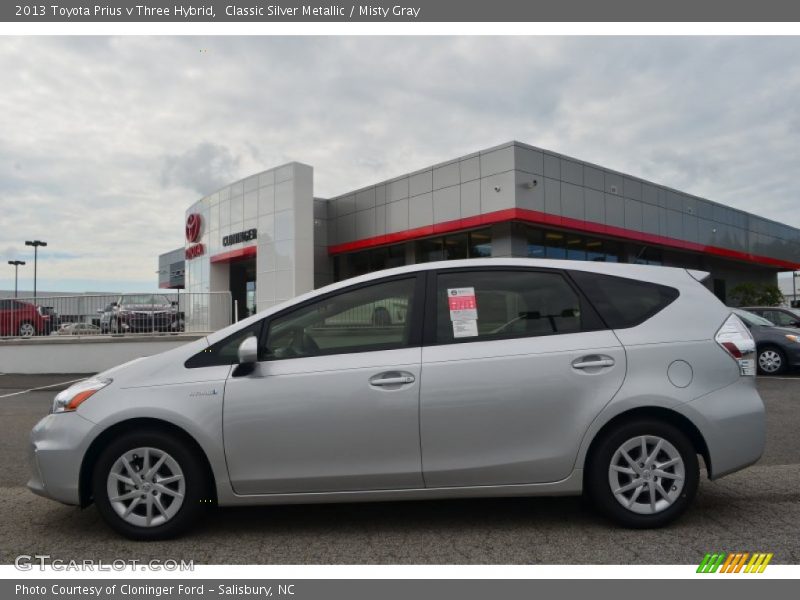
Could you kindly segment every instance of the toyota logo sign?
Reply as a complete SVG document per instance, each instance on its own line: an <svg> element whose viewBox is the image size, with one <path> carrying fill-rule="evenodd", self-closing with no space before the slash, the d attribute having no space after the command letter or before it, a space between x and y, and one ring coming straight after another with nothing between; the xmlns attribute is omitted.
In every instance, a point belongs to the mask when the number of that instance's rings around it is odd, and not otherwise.
<svg viewBox="0 0 800 600"><path fill-rule="evenodd" d="M186 224L186 237L188 242L192 243L197 242L200 237L201 227L201 214L193 213L188 216Z"/></svg>

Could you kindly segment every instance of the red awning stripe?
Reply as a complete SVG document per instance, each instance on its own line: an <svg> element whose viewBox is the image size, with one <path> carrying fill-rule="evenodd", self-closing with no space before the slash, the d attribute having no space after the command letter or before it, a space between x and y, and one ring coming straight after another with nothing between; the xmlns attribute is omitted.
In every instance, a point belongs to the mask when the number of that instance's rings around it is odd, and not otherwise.
<svg viewBox="0 0 800 600"><path fill-rule="evenodd" d="M212 263L229 262L249 257L253 257L257 255L257 245L251 245L244 247L229 251L212 256L210 260Z"/></svg>
<svg viewBox="0 0 800 600"><path fill-rule="evenodd" d="M594 222L570 218L527 209L512 208L393 233L363 239L330 246L327 251L332 255L378 247L417 239L439 234L451 233L502 222L517 221L579 231L684 250L704 253L726 258L792 270L800 269L800 262L793 262L720 247L701 244Z"/></svg>

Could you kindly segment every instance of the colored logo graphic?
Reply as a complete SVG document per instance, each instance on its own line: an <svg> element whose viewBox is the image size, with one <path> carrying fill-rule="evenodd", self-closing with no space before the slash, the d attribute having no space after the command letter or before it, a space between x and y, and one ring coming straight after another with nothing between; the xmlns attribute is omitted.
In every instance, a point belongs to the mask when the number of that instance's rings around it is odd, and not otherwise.
<svg viewBox="0 0 800 600"><path fill-rule="evenodd" d="M201 224L201 218L200 214L194 213L188 216L186 224L186 237L188 242L192 243L197 242L200 236Z"/></svg>
<svg viewBox="0 0 800 600"><path fill-rule="evenodd" d="M773 553L753 553L742 552L738 553L707 553L699 565L696 571L698 573L748 573L752 574L757 573L763 573L773 556Z"/></svg>

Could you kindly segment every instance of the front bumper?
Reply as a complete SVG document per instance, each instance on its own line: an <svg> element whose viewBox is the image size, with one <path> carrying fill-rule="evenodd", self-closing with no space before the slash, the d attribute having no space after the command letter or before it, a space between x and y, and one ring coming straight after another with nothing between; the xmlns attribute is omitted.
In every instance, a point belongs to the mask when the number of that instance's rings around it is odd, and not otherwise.
<svg viewBox="0 0 800 600"><path fill-rule="evenodd" d="M739 377L737 382L679 406L677 410L682 413L697 426L707 445L710 462L709 466L709 479L715 479L744 468L756 462L761 456L765 447L766 433L765 407L755 387L755 377Z"/></svg>
<svg viewBox="0 0 800 600"><path fill-rule="evenodd" d="M175 316L168 313L162 313L153 315L145 314L139 314L120 316L119 321L120 327L125 331L137 332L160 331L169 331L172 325L175 320Z"/></svg>
<svg viewBox="0 0 800 600"><path fill-rule="evenodd" d="M800 367L800 343L793 343L788 345L784 348L786 352L787 357L787 361L790 366L795 368Z"/></svg>
<svg viewBox="0 0 800 600"><path fill-rule="evenodd" d="M79 485L81 463L92 437L91 433L95 425L74 412L60 414L49 414L35 425L30 435L29 458L32 475L26 486L35 494L73 505L80 504Z"/></svg>

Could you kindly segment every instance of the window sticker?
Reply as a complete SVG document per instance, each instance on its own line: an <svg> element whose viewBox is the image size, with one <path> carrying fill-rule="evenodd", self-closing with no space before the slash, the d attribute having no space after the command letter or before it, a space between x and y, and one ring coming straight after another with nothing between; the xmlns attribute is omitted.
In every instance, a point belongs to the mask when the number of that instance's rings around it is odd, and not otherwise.
<svg viewBox="0 0 800 600"><path fill-rule="evenodd" d="M465 287L461 288L451 288L447 289L448 301L451 321L476 321L478 318L477 304L475 294L474 287Z"/></svg>
<svg viewBox="0 0 800 600"><path fill-rule="evenodd" d="M477 320L452 320L453 332L453 338L475 337L479 336L478 335Z"/></svg>

